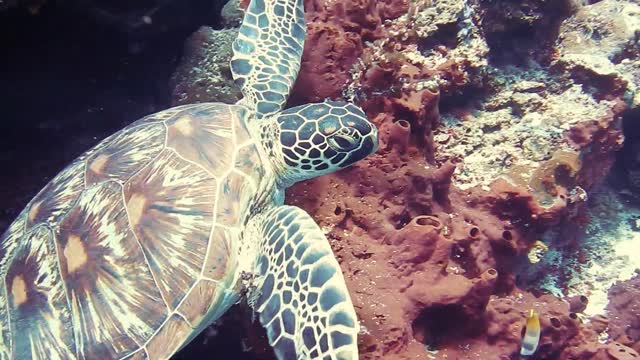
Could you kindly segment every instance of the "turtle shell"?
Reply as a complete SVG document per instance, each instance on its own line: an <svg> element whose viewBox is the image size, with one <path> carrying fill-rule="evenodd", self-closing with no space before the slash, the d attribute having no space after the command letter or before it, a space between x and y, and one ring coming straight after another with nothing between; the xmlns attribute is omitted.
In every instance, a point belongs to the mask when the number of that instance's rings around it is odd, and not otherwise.
<svg viewBox="0 0 640 360"><path fill-rule="evenodd" d="M245 125L246 111L240 106L221 104L198 104L174 108L145 117L108 138L77 159L53 179L28 205L0 239L0 271L5 282L0 288L0 358L28 359L115 358L167 358L200 329L204 319L211 320L212 309L229 301L222 294L231 284L235 270L234 241L247 217L260 181L265 175L258 150Z"/></svg>

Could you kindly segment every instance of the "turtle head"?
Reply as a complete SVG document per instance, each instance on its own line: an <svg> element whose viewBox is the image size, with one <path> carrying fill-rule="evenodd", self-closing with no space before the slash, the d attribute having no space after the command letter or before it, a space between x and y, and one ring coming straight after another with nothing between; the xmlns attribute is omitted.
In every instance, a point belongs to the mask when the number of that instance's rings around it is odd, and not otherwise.
<svg viewBox="0 0 640 360"><path fill-rule="evenodd" d="M325 101L325 102L299 106L285 110L275 116L278 140L273 150L279 149L275 155L281 179L287 187L296 182L311 178L347 167L375 152L378 147L378 133L376 127L367 118L363 111L358 107L350 103L342 102Z"/></svg>

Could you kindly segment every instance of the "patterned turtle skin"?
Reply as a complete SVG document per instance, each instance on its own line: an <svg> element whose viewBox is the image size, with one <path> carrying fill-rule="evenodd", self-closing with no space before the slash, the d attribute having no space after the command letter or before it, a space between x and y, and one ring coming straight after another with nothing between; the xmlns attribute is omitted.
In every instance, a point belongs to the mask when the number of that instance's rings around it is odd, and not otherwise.
<svg viewBox="0 0 640 360"><path fill-rule="evenodd" d="M299 208L284 205L284 189L293 183L341 169L377 151L377 131L360 108L348 103L327 101L282 110L297 74L305 33L301 0L252 0L233 50L232 70L246 97L237 104L208 103L180 106L146 116L109 137L71 163L35 196L0 239L0 273L5 283L0 288L0 359L167 359L219 317L244 294L260 320L278 359L357 359L358 321L338 264L325 237L311 217ZM263 47L275 46L277 53Z"/></svg>

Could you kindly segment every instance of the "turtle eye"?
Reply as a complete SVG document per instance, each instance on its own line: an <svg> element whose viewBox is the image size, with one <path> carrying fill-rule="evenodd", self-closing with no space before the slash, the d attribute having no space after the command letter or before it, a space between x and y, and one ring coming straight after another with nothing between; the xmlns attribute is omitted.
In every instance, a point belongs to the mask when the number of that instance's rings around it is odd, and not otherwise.
<svg viewBox="0 0 640 360"><path fill-rule="evenodd" d="M346 134L336 134L328 139L328 143L331 148L337 151L342 152L346 152L350 151L354 149L358 146L357 140L353 136Z"/></svg>

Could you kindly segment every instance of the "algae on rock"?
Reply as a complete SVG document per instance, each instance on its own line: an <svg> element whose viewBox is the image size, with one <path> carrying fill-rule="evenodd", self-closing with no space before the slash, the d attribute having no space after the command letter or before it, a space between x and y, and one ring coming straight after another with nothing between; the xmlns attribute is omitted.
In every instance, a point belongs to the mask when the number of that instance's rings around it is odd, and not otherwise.
<svg viewBox="0 0 640 360"><path fill-rule="evenodd" d="M588 78L590 82L594 82L593 78L601 80L601 91L624 93L631 108L640 106L640 5L631 1L611 0L604 0L594 4L582 7L578 12L562 23L557 43L558 59L553 64L563 70L571 72L583 82Z"/></svg>
<svg viewBox="0 0 640 360"><path fill-rule="evenodd" d="M172 106L212 101L228 103L234 103L242 97L240 91L233 81L229 64L232 54L231 45L237 35L237 29L214 30L208 27L202 27L187 40L182 60L171 79L172 97Z"/></svg>

